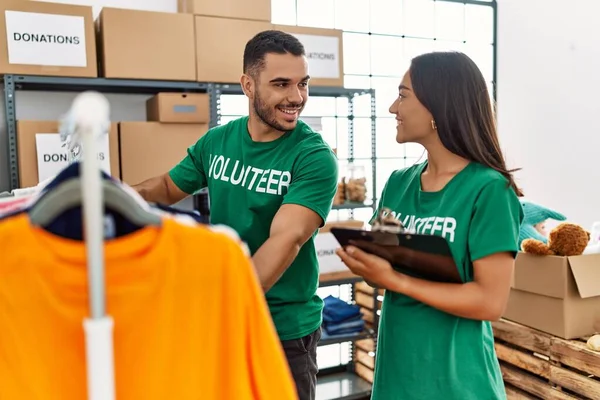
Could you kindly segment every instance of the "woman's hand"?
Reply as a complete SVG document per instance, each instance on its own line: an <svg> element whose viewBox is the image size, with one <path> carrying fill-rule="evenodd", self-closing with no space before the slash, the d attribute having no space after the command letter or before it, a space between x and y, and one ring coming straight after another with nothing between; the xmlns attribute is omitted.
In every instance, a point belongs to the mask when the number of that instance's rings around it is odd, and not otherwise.
<svg viewBox="0 0 600 400"><path fill-rule="evenodd" d="M345 250L341 248L335 251L336 253L350 270L355 274L362 277L373 286L398 292L406 280L406 276L395 271L389 262L382 258L365 252L354 246L348 246Z"/></svg>

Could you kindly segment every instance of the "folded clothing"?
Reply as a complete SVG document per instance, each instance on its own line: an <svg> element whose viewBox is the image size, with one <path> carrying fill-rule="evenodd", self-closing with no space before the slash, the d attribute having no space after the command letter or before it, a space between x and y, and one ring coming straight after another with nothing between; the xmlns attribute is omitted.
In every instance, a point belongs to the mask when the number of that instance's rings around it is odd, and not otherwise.
<svg viewBox="0 0 600 400"><path fill-rule="evenodd" d="M361 332L364 328L365 322L362 318L361 314L346 321L338 323L325 323L324 326L325 331L330 335L338 335L356 333Z"/></svg>
<svg viewBox="0 0 600 400"><path fill-rule="evenodd" d="M355 316L360 315L360 309L358 306L352 305L336 297L330 295L324 299L323 320L324 322L333 323L340 322Z"/></svg>
<svg viewBox="0 0 600 400"><path fill-rule="evenodd" d="M326 336L348 334L361 332L364 328L365 321L362 318L362 314L359 307L348 303L333 296L329 296L324 299L323 322L323 332Z"/></svg>

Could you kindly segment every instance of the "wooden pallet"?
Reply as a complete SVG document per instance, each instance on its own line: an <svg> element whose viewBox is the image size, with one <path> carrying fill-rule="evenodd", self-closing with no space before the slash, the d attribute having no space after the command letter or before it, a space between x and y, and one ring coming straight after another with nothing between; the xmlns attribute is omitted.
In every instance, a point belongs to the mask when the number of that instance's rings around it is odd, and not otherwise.
<svg viewBox="0 0 600 400"><path fill-rule="evenodd" d="M353 359L355 367L355 373L368 382L373 383L375 363L375 339L366 339L355 342ZM361 307L361 311L367 326L372 329L374 328L375 318L375 313L381 309L382 301L378 299L375 306L378 310L374 310L374 301L373 297L375 293L375 289L364 282L360 282L355 285L355 300L357 305ZM378 295L383 296L384 290L378 289Z"/></svg>
<svg viewBox="0 0 600 400"><path fill-rule="evenodd" d="M373 298L375 289L370 286L363 281L355 284L355 302L360 308L367 327L374 330L375 319L374 300ZM376 306L377 310L381 310L382 300L377 299ZM382 296L384 292L382 289L379 289L377 294Z"/></svg>
<svg viewBox="0 0 600 400"><path fill-rule="evenodd" d="M374 354L375 346L375 339L363 339L355 343L353 356L355 373L363 379L372 384L373 382L375 362Z"/></svg>
<svg viewBox="0 0 600 400"><path fill-rule="evenodd" d="M495 339L495 346L510 400L517 399L567 400L580 399L600 399L600 353L588 349L585 342L587 338L576 340L567 340L506 320L502 320L493 323Z"/></svg>

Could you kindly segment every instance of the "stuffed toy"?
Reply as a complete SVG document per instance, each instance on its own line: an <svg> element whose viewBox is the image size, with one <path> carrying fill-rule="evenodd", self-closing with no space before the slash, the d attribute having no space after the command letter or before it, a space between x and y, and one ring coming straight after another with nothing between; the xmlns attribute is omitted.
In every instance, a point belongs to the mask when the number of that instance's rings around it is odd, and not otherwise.
<svg viewBox="0 0 600 400"><path fill-rule="evenodd" d="M523 239L532 238L542 242L543 243L547 243L548 239L548 234L546 230L545 223L549 218L558 221L565 221L567 217L553 210L544 207L535 203L521 199L521 203L524 214L523 222L520 228L518 245L520 249Z"/></svg>
<svg viewBox="0 0 600 400"><path fill-rule="evenodd" d="M581 255L586 248L590 240L590 233L580 226L572 223L563 222L550 231L548 238L547 243L532 238L528 238L522 241L521 249L526 253L541 255L572 256Z"/></svg>

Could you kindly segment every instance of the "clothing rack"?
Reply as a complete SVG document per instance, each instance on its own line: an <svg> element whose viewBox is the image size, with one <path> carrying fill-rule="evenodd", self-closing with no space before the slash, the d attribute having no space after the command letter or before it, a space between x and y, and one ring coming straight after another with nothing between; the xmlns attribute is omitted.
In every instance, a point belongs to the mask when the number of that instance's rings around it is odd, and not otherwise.
<svg viewBox="0 0 600 400"><path fill-rule="evenodd" d="M87 262L90 310L90 316L83 321L85 337L88 392L88 400L115 400L113 341L113 320L105 311L104 248L103 226L104 204L100 163L97 157L97 142L100 137L107 133L106 129L110 124L110 107L107 99L98 92L83 92L74 99L72 106L65 119L61 136L69 142L70 150L77 148L81 149L82 209Z"/></svg>

